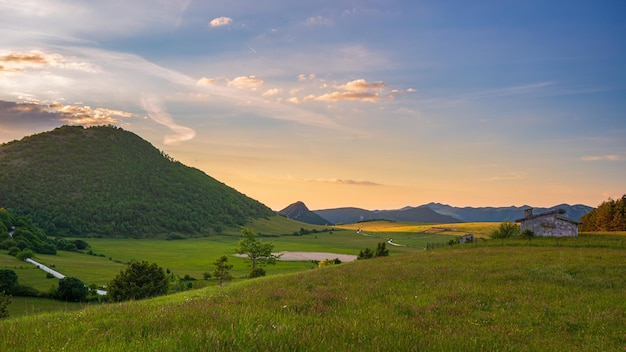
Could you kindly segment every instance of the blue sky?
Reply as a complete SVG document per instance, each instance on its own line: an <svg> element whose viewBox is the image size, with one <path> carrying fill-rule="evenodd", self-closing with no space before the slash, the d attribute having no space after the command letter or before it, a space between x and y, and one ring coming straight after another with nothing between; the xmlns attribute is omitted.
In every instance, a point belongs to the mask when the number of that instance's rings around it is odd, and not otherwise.
<svg viewBox="0 0 626 352"><path fill-rule="evenodd" d="M0 1L0 143L68 124L97 125L111 123L134 132L175 158L278 210L299 199L313 209L355 206L370 209L389 209L435 201L460 206L554 205L563 203L595 205L626 193L626 22L624 1L209 1Z"/></svg>

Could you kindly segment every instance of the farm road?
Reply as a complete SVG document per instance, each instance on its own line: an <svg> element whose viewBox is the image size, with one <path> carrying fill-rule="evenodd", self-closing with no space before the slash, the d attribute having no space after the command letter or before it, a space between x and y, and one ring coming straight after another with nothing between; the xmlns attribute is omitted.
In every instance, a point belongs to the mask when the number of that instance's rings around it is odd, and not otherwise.
<svg viewBox="0 0 626 352"><path fill-rule="evenodd" d="M59 279L62 279L66 277L66 276L46 266L35 261L30 258L26 258L25 261L35 265L38 268L44 271L49 273L55 277ZM99 296L100 295L107 295L106 291L102 290L96 290Z"/></svg>

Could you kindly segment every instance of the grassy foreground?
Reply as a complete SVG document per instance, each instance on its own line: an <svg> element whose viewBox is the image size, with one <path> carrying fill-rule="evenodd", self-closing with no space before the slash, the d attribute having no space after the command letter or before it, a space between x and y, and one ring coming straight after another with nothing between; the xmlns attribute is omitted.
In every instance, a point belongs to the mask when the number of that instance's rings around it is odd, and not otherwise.
<svg viewBox="0 0 626 352"><path fill-rule="evenodd" d="M5 351L315 351L371 350L388 351L454 351L477 350L513 351L623 351L626 347L626 250L617 248L525 247L457 247L450 249L409 253L298 273L274 276L234 283L224 287L211 287L150 300L97 306L74 312L49 313L0 321L0 350Z"/></svg>

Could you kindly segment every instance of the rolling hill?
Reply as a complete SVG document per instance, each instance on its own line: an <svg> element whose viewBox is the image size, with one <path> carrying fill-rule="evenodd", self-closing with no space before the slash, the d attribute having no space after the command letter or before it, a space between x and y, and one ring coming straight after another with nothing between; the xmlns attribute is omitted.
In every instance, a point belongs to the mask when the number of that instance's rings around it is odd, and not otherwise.
<svg viewBox="0 0 626 352"><path fill-rule="evenodd" d="M198 170L181 164L133 133L111 126L102 126L86 128L79 126L64 126L53 130L0 145L0 207L11 209L17 215L27 215L49 235L96 236L127 236L138 237L162 235L174 232L190 234L203 234L218 232L227 226L242 225L251 219L271 216L275 213L263 204L244 195Z"/></svg>

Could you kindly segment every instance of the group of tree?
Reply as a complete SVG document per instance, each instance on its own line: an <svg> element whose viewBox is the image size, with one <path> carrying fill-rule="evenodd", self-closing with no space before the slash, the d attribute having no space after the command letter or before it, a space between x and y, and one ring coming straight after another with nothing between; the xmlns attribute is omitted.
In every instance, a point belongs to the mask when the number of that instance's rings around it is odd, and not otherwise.
<svg viewBox="0 0 626 352"><path fill-rule="evenodd" d="M530 240L535 235L532 231L527 229L521 232L520 225L508 220L504 220L497 228L491 232L490 237L493 239L519 238L527 239Z"/></svg>
<svg viewBox="0 0 626 352"><path fill-rule="evenodd" d="M387 248L386 249L386 244L385 242L381 242L377 244L377 247L375 251L373 251L369 248L365 248L365 249L360 251L357 257L357 260L372 259L372 258L388 256L389 252Z"/></svg>
<svg viewBox="0 0 626 352"><path fill-rule="evenodd" d="M49 236L113 236L144 237L177 232L193 235L200 235L220 231L225 227L242 225L252 218L268 217L275 214L271 209L196 169L184 165L173 159L133 133L111 126L100 126L85 128L78 126L64 126L54 130L0 145L0 207L10 207L16 215L26 215Z"/></svg>
<svg viewBox="0 0 626 352"><path fill-rule="evenodd" d="M601 204L596 208L592 210L588 213L582 216L580 220L582 223L579 228L580 231L626 231L626 195L624 195L618 200L609 199Z"/></svg>

